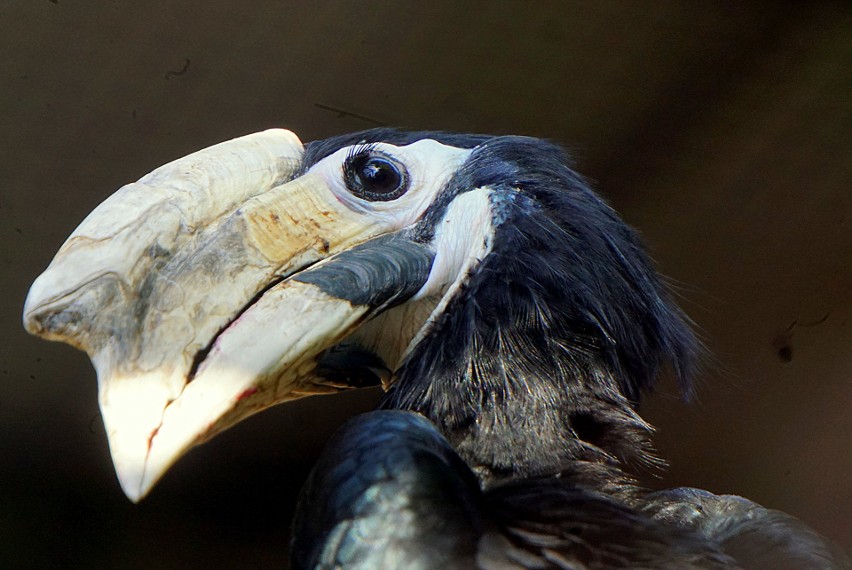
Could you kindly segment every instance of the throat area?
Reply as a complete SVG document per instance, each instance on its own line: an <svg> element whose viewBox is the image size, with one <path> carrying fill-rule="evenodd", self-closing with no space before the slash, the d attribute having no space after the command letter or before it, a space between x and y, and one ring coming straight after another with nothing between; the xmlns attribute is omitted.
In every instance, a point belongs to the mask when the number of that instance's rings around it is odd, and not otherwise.
<svg viewBox="0 0 852 570"><path fill-rule="evenodd" d="M632 479L626 474L637 466L661 466L662 462L656 458L650 440L652 429L617 391L603 389L600 378L581 377L563 378L564 370L542 370L536 376L513 367L518 359L494 363L492 367L501 369L506 376L494 373L485 377L481 366L470 366L456 374L434 378L425 390L425 397L420 400L400 396L407 391L405 369L383 401L382 407L417 411L432 421L476 474L483 489L517 480L545 477L561 477L581 486L614 495L624 495L632 486Z"/></svg>
<svg viewBox="0 0 852 570"><path fill-rule="evenodd" d="M629 479L627 473L636 463L654 461L646 423L618 408L597 404L593 410L585 405L578 407L569 402L550 399L544 402L527 397L521 397L499 409L489 407L483 410L468 427L451 431L448 436L457 451L474 468L484 488L519 479L559 477L578 485L606 492L620 492Z"/></svg>

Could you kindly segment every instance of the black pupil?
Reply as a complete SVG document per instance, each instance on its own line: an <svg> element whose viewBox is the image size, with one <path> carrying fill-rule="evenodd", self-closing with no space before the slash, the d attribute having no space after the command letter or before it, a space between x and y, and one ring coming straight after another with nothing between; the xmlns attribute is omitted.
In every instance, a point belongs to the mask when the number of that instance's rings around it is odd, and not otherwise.
<svg viewBox="0 0 852 570"><path fill-rule="evenodd" d="M366 159L357 171L358 175L364 188L367 192L379 194L389 194L395 192L401 185L401 175L397 167L385 158L377 157L371 157Z"/></svg>

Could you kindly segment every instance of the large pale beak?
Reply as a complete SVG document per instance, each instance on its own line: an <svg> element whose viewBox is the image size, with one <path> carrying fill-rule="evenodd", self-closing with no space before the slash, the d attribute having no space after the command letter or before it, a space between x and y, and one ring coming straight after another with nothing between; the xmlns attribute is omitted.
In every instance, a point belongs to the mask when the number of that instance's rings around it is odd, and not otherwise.
<svg viewBox="0 0 852 570"><path fill-rule="evenodd" d="M321 177L309 174L296 178L303 147L293 132L272 129L211 147L159 168L136 183L125 186L94 210L66 241L47 270L34 282L25 305L24 324L30 333L78 346L89 354L98 374L100 404L116 471L126 496L137 502L186 450L251 414L281 401L344 388L342 384L318 383L314 371L319 353L340 341L374 313L416 291L427 278L432 260L430 252L388 234L390 228L341 204ZM333 267L364 262L364 250L400 252L411 264L389 263L379 284L365 296L363 280L335 281Z"/></svg>

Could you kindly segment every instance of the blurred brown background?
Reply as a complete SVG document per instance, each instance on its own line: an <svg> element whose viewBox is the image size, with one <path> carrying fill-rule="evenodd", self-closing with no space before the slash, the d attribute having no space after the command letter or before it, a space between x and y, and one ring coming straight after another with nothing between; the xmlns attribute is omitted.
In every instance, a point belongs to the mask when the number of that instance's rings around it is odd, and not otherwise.
<svg viewBox="0 0 852 570"><path fill-rule="evenodd" d="M687 406L666 384L645 408L672 469L656 485L692 485L744 496L794 514L852 550L852 381L852 5L846 2L494 2L252 1L3 0L0 6L0 326L0 567L280 567L284 564L289 522L295 494L323 442L346 416L371 407L375 392L301 401L260 415L190 453L138 507L125 500L114 477L96 404L95 376L84 354L26 336L19 323L26 288L81 219L111 192L165 162L228 138L274 126L290 127L305 141L382 124L421 129L527 134L552 138L573 148L581 170L645 237L663 272L669 276L718 361L702 377L699 403Z"/></svg>

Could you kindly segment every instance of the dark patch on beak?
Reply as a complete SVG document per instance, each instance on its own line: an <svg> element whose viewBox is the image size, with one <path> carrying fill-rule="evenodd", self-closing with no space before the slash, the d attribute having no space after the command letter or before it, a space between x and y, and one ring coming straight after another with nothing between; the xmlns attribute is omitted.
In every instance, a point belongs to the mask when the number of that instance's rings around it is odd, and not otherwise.
<svg viewBox="0 0 852 570"><path fill-rule="evenodd" d="M424 245L413 241L397 233L372 239L351 249L340 253L324 262L293 276L292 280L314 285L330 296L348 301L355 305L361 305L374 309L386 309L406 301L421 289L428 279L435 254Z"/></svg>

